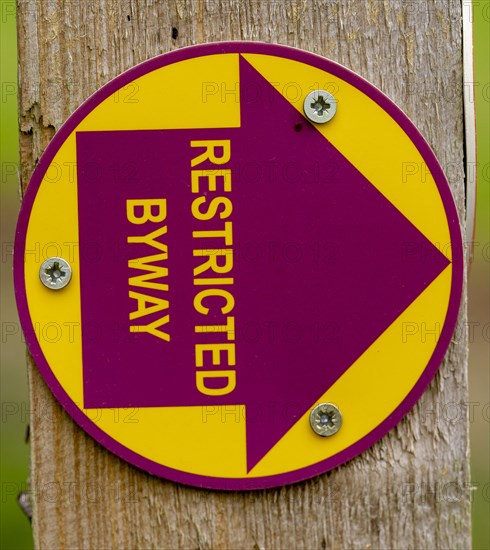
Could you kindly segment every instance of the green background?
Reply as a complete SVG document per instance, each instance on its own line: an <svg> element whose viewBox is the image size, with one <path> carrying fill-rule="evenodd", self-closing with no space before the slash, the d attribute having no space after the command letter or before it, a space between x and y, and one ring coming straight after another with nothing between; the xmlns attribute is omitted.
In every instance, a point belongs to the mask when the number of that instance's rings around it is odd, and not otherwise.
<svg viewBox="0 0 490 550"><path fill-rule="evenodd" d="M17 505L17 493L28 488L28 445L24 442L29 412L24 346L20 332L9 335L8 331L19 327L14 300L11 276L12 262L11 249L19 203L17 168L18 150L16 79L17 68L15 3L9 0L1 0L0 44L1 62L0 142L1 190L0 218L2 245L1 278L1 391L1 452L0 548L7 550L32 548L30 524ZM489 225L490 184L489 180L490 156L489 123L490 79L489 68L490 0L474 0L475 64L475 93L477 113L478 159L478 191L474 257L470 275L469 319L475 331L470 346L470 400L472 404L471 438L473 499L473 549L486 550L490 549L489 513L490 446L489 401L489 311L490 307L489 286L489 250L490 232Z"/></svg>

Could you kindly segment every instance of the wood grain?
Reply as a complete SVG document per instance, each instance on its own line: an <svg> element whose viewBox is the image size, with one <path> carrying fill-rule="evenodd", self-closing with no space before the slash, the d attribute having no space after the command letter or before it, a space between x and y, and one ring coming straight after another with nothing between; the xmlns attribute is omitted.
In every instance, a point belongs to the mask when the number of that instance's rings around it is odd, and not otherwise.
<svg viewBox="0 0 490 550"><path fill-rule="evenodd" d="M145 548L254 549L314 548L465 549L471 548L468 446L466 306L463 298L458 329L440 371L413 411L374 447L341 468L301 484L273 490L229 494L189 488L149 476L108 453L77 427L55 401L34 366L30 363L31 435L31 478L34 506L33 528L36 548L141 549ZM39 157L59 126L89 95L119 73L148 58L186 45L225 40L257 40L296 46L340 62L375 84L400 106L422 131L447 173L462 220L465 190L462 92L462 2L455 0L268 0L205 0L76 0L18 0L21 184L24 189ZM461 408L457 419L447 411L452 404ZM178 29L178 38L172 39L172 28Z"/></svg>

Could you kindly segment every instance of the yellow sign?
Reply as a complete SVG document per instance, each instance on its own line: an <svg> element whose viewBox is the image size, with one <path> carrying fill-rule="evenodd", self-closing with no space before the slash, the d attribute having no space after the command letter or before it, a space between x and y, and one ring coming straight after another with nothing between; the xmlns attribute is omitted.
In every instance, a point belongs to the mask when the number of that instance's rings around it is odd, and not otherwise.
<svg viewBox="0 0 490 550"><path fill-rule="evenodd" d="M252 43L221 43L182 49L143 63L103 87L72 115L50 144L34 174L23 204L16 240L15 275L18 306L29 347L46 382L72 417L93 437L122 458L154 474L188 484L219 489L250 489L282 485L320 474L356 456L378 440L410 410L432 378L448 346L458 313L462 281L462 246L458 220L448 184L430 148L404 114L377 89L344 67L309 53L285 47ZM62 283L69 265L72 280Z"/></svg>

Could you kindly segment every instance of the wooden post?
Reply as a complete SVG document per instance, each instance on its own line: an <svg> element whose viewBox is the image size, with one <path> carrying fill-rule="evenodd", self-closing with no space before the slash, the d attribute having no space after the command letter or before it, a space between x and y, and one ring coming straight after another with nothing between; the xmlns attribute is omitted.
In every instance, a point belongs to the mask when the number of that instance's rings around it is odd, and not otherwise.
<svg viewBox="0 0 490 550"><path fill-rule="evenodd" d="M412 412L400 424L370 450L330 474L281 489L242 493L227 493L190 488L150 476L114 457L79 429L55 401L32 362L30 367L31 431L31 480L34 510L33 525L35 545L39 548L306 548L397 548L470 548L470 505L467 412L463 406L456 422L447 412L451 406L467 403L466 298L464 294L457 331L439 373ZM23 190L41 153L65 119L93 92L122 71L153 56L184 46L211 41L258 40L300 47L342 63L379 87L409 115L432 146L450 182L462 221L465 206L462 44L462 0L241 0L87 0L18 0L21 180Z"/></svg>

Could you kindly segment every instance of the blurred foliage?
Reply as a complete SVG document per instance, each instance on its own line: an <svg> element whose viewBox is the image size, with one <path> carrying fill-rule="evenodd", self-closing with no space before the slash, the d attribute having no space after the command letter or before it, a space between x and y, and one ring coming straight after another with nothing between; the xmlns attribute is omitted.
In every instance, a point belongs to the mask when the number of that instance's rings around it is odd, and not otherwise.
<svg viewBox="0 0 490 550"><path fill-rule="evenodd" d="M2 244L1 279L1 307L2 335L0 381L1 410L0 427L0 483L1 489L0 512L0 548L5 550L28 549L33 548L30 524L17 505L17 497L20 491L28 489L27 482L29 468L29 449L25 441L25 436L28 419L28 407L26 365L24 348L19 331L14 338L6 338L4 330L7 325L19 327L12 287L12 258L8 254L13 239L16 219L19 208L18 185L16 170L18 162L17 115L17 62L16 37L15 2L0 0L0 51L1 55L0 68L1 93L0 110L0 151L1 185L0 221Z"/></svg>
<svg viewBox="0 0 490 550"><path fill-rule="evenodd" d="M489 60L490 44L490 0L475 0L473 4L474 10L474 56L477 140L477 207L474 256L469 278L469 310L468 315L470 323L479 323L479 329L470 345L470 402L478 403L480 411L470 423L471 461L471 478L475 488L473 495L473 550L490 550L490 427L489 420L490 382L489 378L490 362L489 324L490 320L490 259L489 255L490 231L490 64Z"/></svg>

